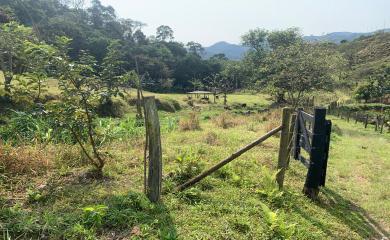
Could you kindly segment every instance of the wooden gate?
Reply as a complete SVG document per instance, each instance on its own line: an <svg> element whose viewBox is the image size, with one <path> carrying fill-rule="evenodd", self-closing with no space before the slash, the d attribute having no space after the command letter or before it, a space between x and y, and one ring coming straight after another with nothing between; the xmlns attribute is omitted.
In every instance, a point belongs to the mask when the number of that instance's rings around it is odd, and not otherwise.
<svg viewBox="0 0 390 240"><path fill-rule="evenodd" d="M326 174L330 140L331 126L332 124L330 120L326 120L326 108L315 108L314 115L305 112L301 109L298 109L297 114L294 132L294 138L293 151L292 153L295 159L301 162L308 170L303 192L310 197L313 198L317 197L320 186L325 186ZM306 157L302 150L306 151Z"/></svg>

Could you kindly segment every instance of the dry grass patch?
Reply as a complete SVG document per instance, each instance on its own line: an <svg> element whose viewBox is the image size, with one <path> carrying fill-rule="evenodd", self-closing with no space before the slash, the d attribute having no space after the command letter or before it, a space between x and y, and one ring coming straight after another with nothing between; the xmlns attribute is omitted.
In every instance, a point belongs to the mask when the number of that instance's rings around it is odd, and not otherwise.
<svg viewBox="0 0 390 240"><path fill-rule="evenodd" d="M264 126L265 126L265 130L268 132L276 128L281 125L281 110L279 109L275 109L277 110L274 110L265 114L263 117L263 118L266 122Z"/></svg>
<svg viewBox="0 0 390 240"><path fill-rule="evenodd" d="M216 133L214 132L208 132L205 137L205 142L210 145L218 145L218 137Z"/></svg>
<svg viewBox="0 0 390 240"><path fill-rule="evenodd" d="M213 119L215 125L221 128L226 129L240 125L245 124L246 121L247 120L242 117L235 117L230 114L226 112L224 112L217 117Z"/></svg>
<svg viewBox="0 0 390 240"><path fill-rule="evenodd" d="M199 119L198 113L194 112L191 112L188 118L180 119L179 124L179 129L182 131L188 131L199 130L201 129Z"/></svg>
<svg viewBox="0 0 390 240"><path fill-rule="evenodd" d="M47 170L53 166L53 158L54 154L46 149L41 149L31 146L23 146L15 147L0 145L0 171L7 174L16 175L31 175L36 176L44 174L48 171Z"/></svg>

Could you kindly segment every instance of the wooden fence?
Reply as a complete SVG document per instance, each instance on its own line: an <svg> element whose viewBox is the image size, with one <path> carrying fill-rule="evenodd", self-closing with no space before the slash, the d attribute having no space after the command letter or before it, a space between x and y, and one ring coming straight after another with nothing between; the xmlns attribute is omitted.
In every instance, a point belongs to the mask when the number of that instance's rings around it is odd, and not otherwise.
<svg viewBox="0 0 390 240"><path fill-rule="evenodd" d="M315 108L315 114L311 115L300 110L296 111L291 108L284 108L282 115L282 124L251 143L240 149L207 170L189 180L176 188L176 191L182 191L194 185L256 146L278 133L281 132L280 138L279 155L277 165L278 172L276 178L279 188L283 187L285 171L288 169L291 149L294 149L294 155L300 156L299 152L301 148L305 149L309 154L310 158L307 160L308 170L303 192L310 198L316 198L318 194L320 186L324 186L326 169L326 162L328 154L329 146L325 138L329 139L330 129L328 133L325 123L326 109ZM146 138L145 159L144 166L145 170L145 193L152 202L157 202L161 199L162 179L162 150L160 136L160 127L157 110L154 97L144 97L145 116ZM302 120L302 115L309 122L311 127L306 128ZM302 139L309 144L302 145ZM149 155L147 158L147 147ZM147 168L150 169L146 175ZM306 136L303 132L307 133Z"/></svg>
<svg viewBox="0 0 390 240"><path fill-rule="evenodd" d="M328 113L346 120L347 122L354 121L356 125L358 123L362 123L365 128L368 128L369 124L374 126L374 130L383 133L387 130L390 134L390 116L385 114L374 113L366 111L357 111L347 110L342 107L342 105L336 102L332 102L328 107Z"/></svg>

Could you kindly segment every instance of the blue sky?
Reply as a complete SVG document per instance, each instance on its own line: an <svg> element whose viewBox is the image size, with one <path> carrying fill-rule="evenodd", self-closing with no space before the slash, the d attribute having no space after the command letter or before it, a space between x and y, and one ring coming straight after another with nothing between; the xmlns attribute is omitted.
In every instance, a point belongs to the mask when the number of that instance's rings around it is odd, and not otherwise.
<svg viewBox="0 0 390 240"><path fill-rule="evenodd" d="M112 5L116 10L118 15L123 18L129 18L143 22L149 25L143 29L149 35L154 34L157 27L162 24L171 26L174 31L176 40L186 42L193 40L207 46L221 40L233 43L240 43L240 36L249 30L258 27L268 29L284 29L290 27L299 27L304 35L321 35L326 33L339 31L366 32L376 30L385 27L390 28L390 0L136 0L100 0L105 5Z"/></svg>

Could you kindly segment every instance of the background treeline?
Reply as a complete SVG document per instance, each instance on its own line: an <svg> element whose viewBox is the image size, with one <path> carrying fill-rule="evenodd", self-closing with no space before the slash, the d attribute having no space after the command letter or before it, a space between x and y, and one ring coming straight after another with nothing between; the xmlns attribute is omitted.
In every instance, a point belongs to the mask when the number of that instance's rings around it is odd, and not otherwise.
<svg viewBox="0 0 390 240"><path fill-rule="evenodd" d="M114 49L117 63L116 77L134 69L142 78L143 89L159 92L182 92L195 89L225 92L241 89L264 90L273 95L278 102L294 102L308 92L315 90L326 90L343 89L353 93L358 100L378 99L389 93L390 45L390 33L378 33L372 36L360 38L351 42L343 41L339 45L332 43L306 43L298 30L294 28L281 31L269 31L258 29L250 31L242 37L242 44L250 48L242 61L231 61L222 54L217 54L207 60L202 58L204 49L199 43L191 42L184 44L174 40L174 31L168 26L161 25L154 36L147 36L141 31L145 24L135 20L119 18L112 7L102 5L99 0L95 0L86 8L83 0L3 0L0 6L0 21L4 23L14 21L31 28L31 34L39 41L49 45L56 45L57 36L65 36L71 39L68 54L73 61L78 61L83 52L87 52L96 60L95 71L102 73L104 69L104 59L108 60ZM15 74L24 71L27 67L15 67ZM5 66L1 71L6 72Z"/></svg>

